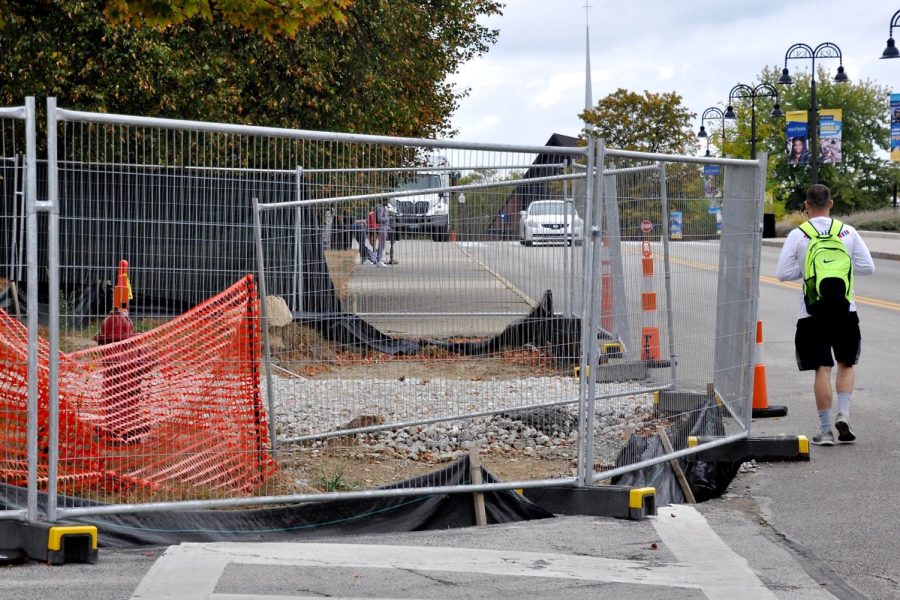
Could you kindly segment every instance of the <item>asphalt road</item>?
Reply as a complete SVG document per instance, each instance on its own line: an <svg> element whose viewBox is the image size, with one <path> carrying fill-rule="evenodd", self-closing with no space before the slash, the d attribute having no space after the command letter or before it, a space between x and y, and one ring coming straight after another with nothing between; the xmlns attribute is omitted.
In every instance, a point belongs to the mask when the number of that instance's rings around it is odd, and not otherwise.
<svg viewBox="0 0 900 600"><path fill-rule="evenodd" d="M900 355L900 261L875 259L876 271L872 277L858 277L855 282L863 345L850 414L858 443L827 448L812 447L810 463L766 465L757 472L742 477L771 525L826 560L835 570L872 598L900 598L900 524L893 511L900 493L900 412L897 401L898 368ZM812 436L818 428L812 390L812 374L798 372L794 358L793 339L799 290L773 280L778 248L763 248L760 313L765 329L765 359L769 388L769 403L788 406L787 418L754 421L754 434L794 433Z"/></svg>

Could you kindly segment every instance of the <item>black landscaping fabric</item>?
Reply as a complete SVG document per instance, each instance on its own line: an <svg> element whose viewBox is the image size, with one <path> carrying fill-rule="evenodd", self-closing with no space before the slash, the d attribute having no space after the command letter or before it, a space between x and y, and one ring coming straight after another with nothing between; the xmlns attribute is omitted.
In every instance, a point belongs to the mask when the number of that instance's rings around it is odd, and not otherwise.
<svg viewBox="0 0 900 600"><path fill-rule="evenodd" d="M87 516L70 521L97 526L99 543L102 547L123 548L147 545L168 545L186 542L257 541L289 541L334 536L448 529L475 525L473 497L469 492L421 496L412 495L356 500L340 499L247 510L184 510ZM549 518L553 515L514 491L484 492L488 525ZM440 470L413 478L385 488L415 488L470 483L468 456ZM0 484L0 509L20 509L26 507L26 489ZM97 506L101 503L66 497L61 500L68 507ZM482 467L483 482L490 483L498 481ZM39 509L45 510L46 494L39 496Z"/></svg>
<svg viewBox="0 0 900 600"><path fill-rule="evenodd" d="M529 345L538 348L555 358L559 365L565 367L579 360L580 350L581 322L579 318L554 315L552 293L547 289L538 303L527 316L509 325L503 332L491 338L473 341L452 341L429 339L392 338L355 314L345 313L338 315L319 316L299 313L294 313L295 322L312 327L328 340L358 351L374 350L392 355L414 355L427 346L433 346L455 353L469 356L490 354L506 349L519 349ZM323 290L321 295L325 296L330 292Z"/></svg>
<svg viewBox="0 0 900 600"><path fill-rule="evenodd" d="M719 497L725 492L737 473L741 463L728 461L697 461L688 456L678 459L696 501L700 502ZM611 484L629 486L637 488L651 486L656 488L656 506L684 503L686 499L669 460L612 479ZM674 450L686 448L689 436L725 436L724 419L725 409L710 398L700 410L683 415L674 423L670 437ZM633 434L620 452L616 462L616 468L662 456L666 453L659 437L646 438ZM628 457L638 457L634 461Z"/></svg>

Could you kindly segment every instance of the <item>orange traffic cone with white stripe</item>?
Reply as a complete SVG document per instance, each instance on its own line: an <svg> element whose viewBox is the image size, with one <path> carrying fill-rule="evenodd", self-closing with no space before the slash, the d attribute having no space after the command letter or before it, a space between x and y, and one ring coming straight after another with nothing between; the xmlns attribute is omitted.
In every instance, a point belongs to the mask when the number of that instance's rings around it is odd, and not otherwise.
<svg viewBox="0 0 900 600"><path fill-rule="evenodd" d="M765 366L763 360L763 336L762 321L757 321L756 340L756 355L755 359L753 393L752 404L752 418L764 418L786 416L788 411L786 406L768 406L767 385Z"/></svg>
<svg viewBox="0 0 900 600"><path fill-rule="evenodd" d="M657 317L657 303L654 279L654 263L650 243L646 241L642 241L642 278L641 301L643 320L641 335L641 360L645 362L660 362L660 332Z"/></svg>

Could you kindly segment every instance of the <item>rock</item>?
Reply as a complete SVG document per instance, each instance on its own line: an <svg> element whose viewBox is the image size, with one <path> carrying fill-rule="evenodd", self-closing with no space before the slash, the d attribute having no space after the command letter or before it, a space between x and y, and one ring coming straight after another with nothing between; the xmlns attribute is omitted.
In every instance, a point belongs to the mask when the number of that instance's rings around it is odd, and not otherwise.
<svg viewBox="0 0 900 600"><path fill-rule="evenodd" d="M293 319L290 309L284 299L279 296L267 296L266 300L268 323L270 327L284 327L291 323Z"/></svg>

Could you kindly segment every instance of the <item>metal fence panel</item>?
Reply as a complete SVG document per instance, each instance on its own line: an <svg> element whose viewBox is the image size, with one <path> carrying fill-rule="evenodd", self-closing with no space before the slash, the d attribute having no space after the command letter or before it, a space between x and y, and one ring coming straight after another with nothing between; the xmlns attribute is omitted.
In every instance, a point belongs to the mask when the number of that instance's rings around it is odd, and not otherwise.
<svg viewBox="0 0 900 600"><path fill-rule="evenodd" d="M654 441L667 436L676 454L687 452L687 436L698 435L711 444L748 435L752 388L752 348L749 323L755 320L758 271L759 230L755 229L761 218L762 194L758 183L766 177L761 164L738 161L715 166L716 182L711 182L701 160L678 157L654 157L610 150L608 169L604 172L606 201L604 233L611 242L603 250L611 265L599 274L603 306L601 321L611 328L609 339L623 342L601 358L599 378L617 380L621 393L605 398L599 394L595 414L595 482L662 462L673 454Z"/></svg>
<svg viewBox="0 0 900 600"><path fill-rule="evenodd" d="M27 488L27 507L0 511L0 519L37 519L37 464L34 457L37 444L37 415L38 387L35 354L29 351L29 340L38 338L36 304L25 306L21 300L22 284L32 285L33 270L24 271L32 256L25 253L29 242L36 245L34 237L38 217L34 214L36 162L34 98L27 98L24 107L0 108L0 194L2 210L0 216L0 314L3 324L0 334L0 360L3 364L0 380L0 433L4 441L0 454L0 483ZM28 318L28 329L18 321ZM11 324L18 326L15 333Z"/></svg>
<svg viewBox="0 0 900 600"><path fill-rule="evenodd" d="M60 503L49 508L48 517L166 509L176 506L220 506L411 493L408 481L474 451L501 481L477 489L589 484L684 453L684 428L711 409L714 443L747 434L753 346L744 327L755 318L754 273L758 274L758 233L734 228L759 206L762 162L721 161L731 178L724 199L707 198L699 166L711 161L610 150L593 141L586 147L531 147L296 131L57 110L48 103L48 202L36 204L47 216L49 341L35 341L29 384L48 397L49 447L29 449L35 476ZM472 491L450 472L415 493ZM369 229L369 212L387 197L394 227ZM650 456L639 446L668 430L676 448ZM721 204L726 219L719 234L711 207ZM384 266L365 262L378 249ZM119 318L125 304L134 332ZM678 240L673 213L682 213Z"/></svg>

